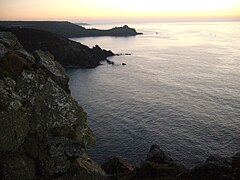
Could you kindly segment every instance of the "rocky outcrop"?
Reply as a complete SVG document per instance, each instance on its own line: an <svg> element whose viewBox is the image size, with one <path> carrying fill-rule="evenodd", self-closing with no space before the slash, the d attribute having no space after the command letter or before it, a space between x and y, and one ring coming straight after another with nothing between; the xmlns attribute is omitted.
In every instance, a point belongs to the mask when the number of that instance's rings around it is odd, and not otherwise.
<svg viewBox="0 0 240 180"><path fill-rule="evenodd" d="M28 28L47 31L63 36L69 38L76 37L80 37L101 36L135 36L143 33L137 33L135 29L131 28L126 25L122 27L116 27L111 29L105 30L93 29L89 29L85 28L80 25L75 24L65 21L0 21L0 26L5 27L13 27Z"/></svg>
<svg viewBox="0 0 240 180"><path fill-rule="evenodd" d="M92 132L87 125L87 116L82 107L69 95L68 82L69 78L61 65L55 60L53 55L48 52L37 50L33 54L26 52L12 33L0 32L1 51L0 66L0 162L0 179L98 179L104 179L106 176L105 172L93 161L86 155L85 148L95 142Z"/></svg>
<svg viewBox="0 0 240 180"><path fill-rule="evenodd" d="M6 28L0 27L0 31L9 31L15 34L19 40L19 41L23 46L24 49L31 53L38 49L43 51L47 51L51 53L60 64L65 67L72 67L77 68L75 67L88 68L94 68L100 65L100 61L105 60L107 57L115 55L113 52L102 49L98 46L93 47L92 49L80 43L75 42L56 34L50 32L39 30L23 28ZM0 51L0 57L2 53L3 54L5 50L2 47ZM0 46L1 48L1 43Z"/></svg>
<svg viewBox="0 0 240 180"><path fill-rule="evenodd" d="M110 179L119 179L124 180L129 179L133 172L134 168L135 167L126 160L121 157L113 156L115 157L112 157L106 162L101 166L105 171L105 172L111 176L107 177Z"/></svg>
<svg viewBox="0 0 240 180"><path fill-rule="evenodd" d="M39 50L37 50L33 52L34 57L37 62L41 67L41 69L43 69L47 76L51 78L54 82L56 82L58 86L59 86L67 92L69 93L70 91L68 87L68 84L69 78L64 69L55 59L54 61L54 56L49 53L50 52L46 52Z"/></svg>
<svg viewBox="0 0 240 180"><path fill-rule="evenodd" d="M190 178L194 180L236 180L240 179L240 153L237 153L236 155L230 158L228 157L211 156L202 164L193 168L191 171L191 175Z"/></svg>
<svg viewBox="0 0 240 180"><path fill-rule="evenodd" d="M185 168L184 166L176 162L162 151L158 145L152 145L145 161L139 166L135 167L120 157L113 157L103 164L102 167L108 175L108 180L159 180L163 179L170 180L240 180L240 153L238 153L232 157L227 157L211 156L202 164L190 169Z"/></svg>
<svg viewBox="0 0 240 180"><path fill-rule="evenodd" d="M111 29L106 30L92 29L85 29L85 33L83 30L83 33L77 35L79 36L76 37L83 37L100 36L121 36L125 37L130 36L134 36L142 34L143 33L139 33L133 28L128 27L130 26L125 25L121 27L115 27Z"/></svg>
<svg viewBox="0 0 240 180"><path fill-rule="evenodd" d="M12 33L0 32L0 138L0 179L14 179L19 180L40 179L52 179L63 180L67 179L102 180L123 180L127 179L134 180L162 179L193 180L240 180L240 152L232 157L225 157L211 156L202 164L191 169L187 169L182 165L176 162L162 151L159 146L155 145L151 147L146 159L140 166L135 167L120 157L113 157L106 162L101 167L86 154L85 148L95 142L91 129L87 126L87 117L86 113L82 108L69 94L68 81L69 79L65 71L51 53L37 49L33 54L27 52ZM94 52L102 51L96 46Z"/></svg>
<svg viewBox="0 0 240 180"><path fill-rule="evenodd" d="M184 166L179 164L175 162L162 151L159 146L155 145L153 145L150 149L149 153L146 160L144 162L140 167L135 168L133 174L130 179L133 180L137 180L164 179L169 179L167 180L176 179L178 175L179 176L188 172L188 171Z"/></svg>

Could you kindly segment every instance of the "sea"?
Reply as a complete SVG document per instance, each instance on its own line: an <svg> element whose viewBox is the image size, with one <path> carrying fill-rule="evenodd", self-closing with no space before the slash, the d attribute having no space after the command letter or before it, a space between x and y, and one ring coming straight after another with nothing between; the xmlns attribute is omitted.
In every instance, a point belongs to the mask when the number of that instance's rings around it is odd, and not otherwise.
<svg viewBox="0 0 240 180"><path fill-rule="evenodd" d="M115 53L122 53L123 55L108 58L116 64L110 65L105 62L93 69L71 69L67 71L70 76L70 87L72 95L86 111L88 115L88 123L96 138L96 144L87 149L88 154L98 163L102 163L112 156L117 155L127 159L135 165L141 164L146 157L151 145L156 144L169 156L177 162L181 163L190 168L204 162L209 155L226 156L231 156L240 151L240 22L196 22L166 23L159 23L127 24L143 34L143 35L128 37L97 37L73 38L73 40L92 47L97 44L104 49L111 50ZM124 24L95 24L84 27L91 28L107 29L117 26L123 26ZM121 63L126 63L125 67Z"/></svg>

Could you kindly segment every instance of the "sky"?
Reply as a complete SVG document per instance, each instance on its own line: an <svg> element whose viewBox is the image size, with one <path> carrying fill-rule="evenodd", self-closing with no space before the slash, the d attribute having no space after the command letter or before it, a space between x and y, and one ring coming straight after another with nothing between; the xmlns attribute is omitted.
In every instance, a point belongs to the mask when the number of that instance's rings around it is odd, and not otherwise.
<svg viewBox="0 0 240 180"><path fill-rule="evenodd" d="M119 0L121 1L115 0L0 0L0 20L66 20L74 22L123 22L160 21L203 20L240 20L240 0Z"/></svg>

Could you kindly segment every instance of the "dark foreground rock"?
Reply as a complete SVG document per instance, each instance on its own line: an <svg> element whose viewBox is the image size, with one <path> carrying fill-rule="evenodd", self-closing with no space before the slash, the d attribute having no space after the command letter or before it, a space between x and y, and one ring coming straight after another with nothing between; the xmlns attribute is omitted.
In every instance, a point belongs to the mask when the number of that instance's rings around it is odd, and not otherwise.
<svg viewBox="0 0 240 180"><path fill-rule="evenodd" d="M240 158L239 153L237 154L231 158L222 157L214 156L210 156L206 161L206 162L199 166L195 167L191 170L191 179L196 180L236 180L240 179Z"/></svg>
<svg viewBox="0 0 240 180"><path fill-rule="evenodd" d="M106 63L107 61L107 63L112 65L116 64L112 61L107 59Z"/></svg>
<svg viewBox="0 0 240 180"><path fill-rule="evenodd" d="M155 179L153 180L162 179L169 179L167 180L175 179L182 174L184 174L188 172L188 171L184 166L179 164L175 162L162 151L159 146L155 145L153 145L150 149L149 153L146 160L143 163L140 167L135 168L133 174L130 179L133 180L148 180Z"/></svg>
<svg viewBox="0 0 240 180"><path fill-rule="evenodd" d="M1 54L0 63L0 157L0 179L17 179L21 180L28 179L85 179L89 180L96 179L102 180L106 177L105 171L86 155L85 148L95 142L92 132L86 123L87 117L86 113L82 108L69 94L68 82L69 78L61 65L55 60L53 55L48 52L38 50L31 54L24 49L13 34L5 32L0 32L0 50Z"/></svg>
<svg viewBox="0 0 240 180"><path fill-rule="evenodd" d="M93 47L92 49L80 43L75 42L68 39L64 37L50 32L39 30L24 28L8 28L0 27L0 31L8 31L14 33L17 37L23 48L29 52L32 52L38 49L44 51L49 51L62 66L67 67L71 67L75 68L79 67L86 68L94 68L100 65L100 61L105 60L107 57L115 55L113 52L102 49L98 46ZM5 53L3 48L1 53L0 51L0 56Z"/></svg>
<svg viewBox="0 0 240 180"><path fill-rule="evenodd" d="M134 170L134 166L132 165L126 160L120 157L115 156L113 157L112 157L106 162L101 166L106 173L110 175L109 178L110 179L123 179L121 180L129 179L132 174L133 170Z"/></svg>
<svg viewBox="0 0 240 180"><path fill-rule="evenodd" d="M171 180L240 180L240 153L238 153L232 157L224 158L215 156L211 156L202 164L191 169L186 169L182 164L177 163L163 152L158 145L153 145L150 149L146 159L140 166L136 167L133 166L128 162L120 157L113 157L103 164L102 167L108 175L108 180Z"/></svg>
<svg viewBox="0 0 240 180"><path fill-rule="evenodd" d="M117 27L110 29L106 30L92 29L88 29L78 25L65 21L0 21L0 26L5 27L15 27L28 28L47 31L63 36L69 38L76 37L80 37L101 36L135 36L143 33L140 33L136 32L136 30L125 25L122 27Z"/></svg>

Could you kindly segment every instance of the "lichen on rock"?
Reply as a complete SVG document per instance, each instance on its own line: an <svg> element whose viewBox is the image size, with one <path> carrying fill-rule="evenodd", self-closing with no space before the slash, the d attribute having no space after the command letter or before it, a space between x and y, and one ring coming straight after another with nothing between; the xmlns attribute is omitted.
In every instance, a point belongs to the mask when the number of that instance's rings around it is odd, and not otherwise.
<svg viewBox="0 0 240 180"><path fill-rule="evenodd" d="M73 168L81 179L101 177L104 172L97 164L92 162L92 166L87 170L92 173L91 168L95 173L94 175L78 172L81 168L78 158L84 156L86 146L93 144L95 141L93 134L87 124L87 114L79 104L70 96L68 85L69 78L63 68L54 58L50 53L41 51L35 51L34 56L30 53L24 50L12 33L0 33L1 50L0 67L0 162L0 179L48 179L66 177L71 170ZM98 169L97 173L94 169Z"/></svg>
<svg viewBox="0 0 240 180"><path fill-rule="evenodd" d="M61 65L60 63L54 60L54 56L50 53L45 51L37 50L36 49L33 54L36 60L41 67L49 77L53 80L63 89L67 92L69 93L70 91L68 87L68 83L69 79L68 75L67 75L65 70Z"/></svg>
<svg viewBox="0 0 240 180"><path fill-rule="evenodd" d="M12 90L14 90L15 82L9 78L4 78L6 79L0 80L0 118L1 127L0 125L0 151L12 151L18 148L24 141L29 129L29 123L27 118L27 114L25 109L22 105L20 101L22 99Z"/></svg>

